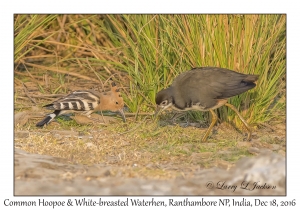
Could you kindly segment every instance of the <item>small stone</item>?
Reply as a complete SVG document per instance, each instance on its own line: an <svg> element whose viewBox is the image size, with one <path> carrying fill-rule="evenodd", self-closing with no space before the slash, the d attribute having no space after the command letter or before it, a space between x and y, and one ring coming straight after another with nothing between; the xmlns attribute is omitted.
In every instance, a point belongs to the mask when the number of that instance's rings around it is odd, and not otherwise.
<svg viewBox="0 0 300 210"><path fill-rule="evenodd" d="M192 153L191 158L194 159L206 159L212 156L214 154L211 152L204 152L200 153Z"/></svg>
<svg viewBox="0 0 300 210"><path fill-rule="evenodd" d="M261 142L261 140L256 140L258 141L251 141L250 144L251 146L257 148L261 148L265 146L264 143Z"/></svg>
<svg viewBox="0 0 300 210"><path fill-rule="evenodd" d="M251 143L247 141L239 141L238 143L237 141L237 146L240 147L250 147L251 145Z"/></svg>
<svg viewBox="0 0 300 210"><path fill-rule="evenodd" d="M219 160L215 162L216 167L218 167L222 169L229 170L233 165L233 164L227 161L223 160Z"/></svg>
<svg viewBox="0 0 300 210"><path fill-rule="evenodd" d="M271 144L272 148L271 148L274 152L274 150L278 150L282 147L280 145L276 144Z"/></svg>
<svg viewBox="0 0 300 210"><path fill-rule="evenodd" d="M273 153L271 149L263 148L261 149L260 150L260 154L266 154Z"/></svg>
<svg viewBox="0 0 300 210"><path fill-rule="evenodd" d="M73 116L70 118L75 120L77 124L84 125L89 124L93 124L93 120L92 120L86 116L82 115L77 115Z"/></svg>
<svg viewBox="0 0 300 210"><path fill-rule="evenodd" d="M29 131L16 131L15 134L15 138L25 138L29 137Z"/></svg>
<svg viewBox="0 0 300 210"><path fill-rule="evenodd" d="M257 147L250 147L249 149L248 147L248 152L252 154L257 155L261 152L260 151Z"/></svg>
<svg viewBox="0 0 300 210"><path fill-rule="evenodd" d="M278 153L279 154L284 157L286 156L286 152L283 150L279 150Z"/></svg>
<svg viewBox="0 0 300 210"><path fill-rule="evenodd" d="M20 112L15 114L14 117L14 122L15 126L21 126L25 125L28 121L29 117L28 113L25 110L24 112Z"/></svg>

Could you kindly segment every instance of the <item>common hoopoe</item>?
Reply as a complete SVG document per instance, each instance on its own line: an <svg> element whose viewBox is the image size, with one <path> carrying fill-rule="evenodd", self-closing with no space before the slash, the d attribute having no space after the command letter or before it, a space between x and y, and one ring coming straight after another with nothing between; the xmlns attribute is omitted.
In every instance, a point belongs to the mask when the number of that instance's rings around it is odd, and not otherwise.
<svg viewBox="0 0 300 210"><path fill-rule="evenodd" d="M48 115L41 121L36 124L37 127L41 127L45 125L50 123L54 118L60 115L70 112L75 112L85 116L90 117L91 112L108 110L111 111L118 111L121 115L124 122L126 121L124 111L123 112L124 103L123 99L120 93L118 88L114 82L112 82L110 91L101 93L93 90L77 90L66 96L57 100L50 104L43 106L50 110L54 110L54 112Z"/></svg>

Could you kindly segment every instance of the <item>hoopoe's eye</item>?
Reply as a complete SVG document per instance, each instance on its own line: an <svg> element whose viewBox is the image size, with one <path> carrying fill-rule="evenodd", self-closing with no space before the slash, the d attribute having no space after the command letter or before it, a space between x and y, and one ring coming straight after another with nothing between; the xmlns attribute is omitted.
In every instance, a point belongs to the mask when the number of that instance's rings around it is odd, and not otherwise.
<svg viewBox="0 0 300 210"><path fill-rule="evenodd" d="M119 104L117 101L116 104Z"/></svg>

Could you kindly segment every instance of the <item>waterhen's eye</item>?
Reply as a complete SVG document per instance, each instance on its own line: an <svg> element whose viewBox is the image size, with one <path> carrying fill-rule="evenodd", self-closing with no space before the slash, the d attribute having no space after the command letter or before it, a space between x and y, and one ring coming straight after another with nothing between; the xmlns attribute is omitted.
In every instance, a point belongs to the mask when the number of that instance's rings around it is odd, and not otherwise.
<svg viewBox="0 0 300 210"><path fill-rule="evenodd" d="M168 101L166 100L162 102L161 105L167 105Z"/></svg>

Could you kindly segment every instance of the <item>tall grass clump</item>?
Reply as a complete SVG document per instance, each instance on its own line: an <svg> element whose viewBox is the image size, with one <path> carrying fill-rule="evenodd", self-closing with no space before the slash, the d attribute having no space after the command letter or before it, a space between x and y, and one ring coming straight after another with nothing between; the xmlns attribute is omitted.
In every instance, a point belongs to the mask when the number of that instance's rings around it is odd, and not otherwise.
<svg viewBox="0 0 300 210"><path fill-rule="evenodd" d="M285 100L279 100L285 87L286 31L286 15L281 15L107 15L99 23L101 30L107 37L107 41L111 44L112 48L105 48L106 53L113 56L118 61L108 61L102 60L115 68L128 74L130 81L129 93L125 97L126 103L132 111L142 110L147 111L152 110L155 106L155 96L158 91L169 86L177 75L194 67L203 66L214 66L228 68L243 73L256 74L260 75L256 88L230 100L241 111L243 116L251 123L259 123L271 120L285 107ZM233 112L224 107L219 115L221 119L238 119ZM235 123L240 124L239 119Z"/></svg>
<svg viewBox="0 0 300 210"><path fill-rule="evenodd" d="M48 89L55 93L68 92L63 76L68 75L94 82L105 81L111 76L124 86L123 93L126 104L132 112L153 112L155 107L155 97L158 91L169 86L177 75L194 67L209 66L223 67L243 73L256 74L260 75L256 88L238 96L232 98L229 102L236 106L249 123L261 123L269 121L277 117L285 109L286 35L286 15L281 15L14 15L15 29L14 33L15 63L26 67L28 78L35 79L41 88L47 86L42 82L43 75L49 73L53 80ZM241 123L235 113L226 107L222 107L217 111L221 120L230 120L239 126ZM209 113L190 112L191 116L198 120L209 117ZM25 73L15 71L15 73L24 77ZM61 78L61 82L57 82L58 78Z"/></svg>
<svg viewBox="0 0 300 210"><path fill-rule="evenodd" d="M17 65L21 59L22 60L26 54L33 50L37 48L43 43L50 37L55 33L52 32L40 34L44 30L56 19L56 15L14 15L14 29L15 27L14 36L14 60ZM40 39L37 38L42 35L46 38Z"/></svg>

